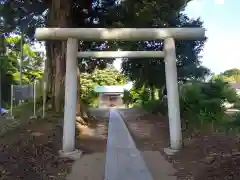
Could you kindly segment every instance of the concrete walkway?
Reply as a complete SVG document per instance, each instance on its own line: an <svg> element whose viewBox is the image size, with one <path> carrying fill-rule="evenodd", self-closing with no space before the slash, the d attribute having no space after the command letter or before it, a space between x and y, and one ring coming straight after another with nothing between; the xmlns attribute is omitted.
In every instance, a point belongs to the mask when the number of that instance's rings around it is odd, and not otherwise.
<svg viewBox="0 0 240 180"><path fill-rule="evenodd" d="M116 110L112 109L110 112L109 120L108 133L107 152L106 156L105 175L105 180L136 180L134 179L141 180L153 180L152 176L149 171L140 153L136 147L134 142L123 120Z"/></svg>

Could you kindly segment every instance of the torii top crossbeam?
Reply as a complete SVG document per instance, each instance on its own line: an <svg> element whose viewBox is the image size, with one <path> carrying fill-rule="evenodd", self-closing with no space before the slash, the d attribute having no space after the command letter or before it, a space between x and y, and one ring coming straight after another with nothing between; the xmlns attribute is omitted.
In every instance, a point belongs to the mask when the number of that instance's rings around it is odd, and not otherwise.
<svg viewBox="0 0 240 180"><path fill-rule="evenodd" d="M62 40L70 38L74 38L86 41L90 41L113 40L132 41L145 40L159 40L164 39L170 37L179 40L199 40L204 39L205 35L205 28L36 28L36 38L39 40Z"/></svg>

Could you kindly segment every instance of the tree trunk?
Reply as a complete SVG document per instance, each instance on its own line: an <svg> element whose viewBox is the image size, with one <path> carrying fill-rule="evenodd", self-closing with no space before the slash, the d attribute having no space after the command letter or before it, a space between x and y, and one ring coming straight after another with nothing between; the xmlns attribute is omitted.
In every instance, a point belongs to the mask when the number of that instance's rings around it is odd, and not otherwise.
<svg viewBox="0 0 240 180"><path fill-rule="evenodd" d="M66 42L64 41L47 41L46 46L47 58L45 66L45 72L46 74L45 79L47 83L47 96L51 98L51 103L53 107L56 112L60 112L62 110L64 99L64 89L65 91L64 83L66 64L66 58L65 60L66 52ZM61 28L66 27L70 27L71 25L71 8L73 4L73 0L52 0L51 4L49 6L49 10L47 26L50 27L59 27Z"/></svg>
<svg viewBox="0 0 240 180"><path fill-rule="evenodd" d="M53 108L56 112L60 112L62 109L64 101L65 82L66 64L66 41L47 41L46 46L47 58L45 66L45 80L47 83L47 94L48 98L51 98L51 103ZM52 0L51 4L49 4L49 10L47 27L57 27L62 28L67 27L71 27L73 26L72 22L72 18L73 0ZM77 117L83 117L85 122L88 121L89 113L87 108L81 101L80 75L79 68L77 75L78 82L77 91L77 102L76 113ZM88 1L88 9L92 9L92 0ZM78 21L82 21L82 24L84 24L84 18L80 16ZM86 119L85 117L86 114Z"/></svg>

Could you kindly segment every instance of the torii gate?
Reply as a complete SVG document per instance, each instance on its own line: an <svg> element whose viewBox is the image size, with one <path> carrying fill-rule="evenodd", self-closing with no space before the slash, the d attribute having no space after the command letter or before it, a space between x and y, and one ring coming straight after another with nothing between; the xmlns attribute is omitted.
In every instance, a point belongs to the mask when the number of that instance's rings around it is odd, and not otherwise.
<svg viewBox="0 0 240 180"><path fill-rule="evenodd" d="M177 74L175 44L175 40L200 40L205 38L205 29L201 28L36 28L36 38L39 40L67 40L66 67L65 94L64 119L63 136L63 144L60 153L63 156L75 157L79 155L79 151L75 149L75 128L76 110L77 88L77 77L76 75L77 57L88 58L160 58L164 57L165 64L168 106L168 113L170 137L170 150L176 151L182 148L182 138L180 114ZM124 51L90 52L92 51L84 52L78 52L78 40L89 41L120 40L118 41L160 40L164 40L164 51Z"/></svg>

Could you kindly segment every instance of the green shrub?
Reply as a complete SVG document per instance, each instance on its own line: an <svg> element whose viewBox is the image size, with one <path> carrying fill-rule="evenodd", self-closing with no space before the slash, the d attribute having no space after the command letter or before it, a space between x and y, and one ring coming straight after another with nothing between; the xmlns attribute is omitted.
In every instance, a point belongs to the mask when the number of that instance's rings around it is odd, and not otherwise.
<svg viewBox="0 0 240 180"><path fill-rule="evenodd" d="M240 113L237 113L233 115L232 118L232 120L228 123L230 124L234 127L240 127Z"/></svg>
<svg viewBox="0 0 240 180"><path fill-rule="evenodd" d="M227 134L232 133L236 134L234 133L239 133L240 131L240 113L234 113L236 114L228 115L228 118L225 119L227 120L223 122L222 127L224 128L222 128L225 132Z"/></svg>
<svg viewBox="0 0 240 180"><path fill-rule="evenodd" d="M222 127L227 128L231 126L238 126L240 123L240 114L239 118L235 117L230 117L225 114L225 110L223 104L224 102L228 102L232 103L237 101L236 91L230 87L228 83L218 79L209 81L208 83L198 82L194 82L185 84L181 86L180 95L180 110L182 121L182 125L184 129L196 129L201 128L207 126L212 128L212 130L216 130ZM167 99L163 98L158 100L153 100L149 101L149 93L145 90L140 93L136 102L142 106L147 112L155 113L159 112L167 116ZM235 119L234 121L231 119Z"/></svg>
<svg viewBox="0 0 240 180"><path fill-rule="evenodd" d="M149 101L144 103L142 106L145 110L149 112L154 114L161 113L163 115L167 115L167 102L164 100L151 100Z"/></svg>
<svg viewBox="0 0 240 180"><path fill-rule="evenodd" d="M183 124L187 129L191 126L195 128L203 126L211 123L213 128L222 124L225 119L225 114L223 104L225 101L232 102L236 101L236 92L226 83L220 80L215 80L208 83L200 83L202 82L196 83L183 85L181 89L180 96L180 101L181 113L183 120Z"/></svg>
<svg viewBox="0 0 240 180"><path fill-rule="evenodd" d="M149 102L150 96L150 92L148 88L143 87L139 88L134 87L129 91L125 91L124 93L123 100L124 104L134 106L141 106Z"/></svg>

